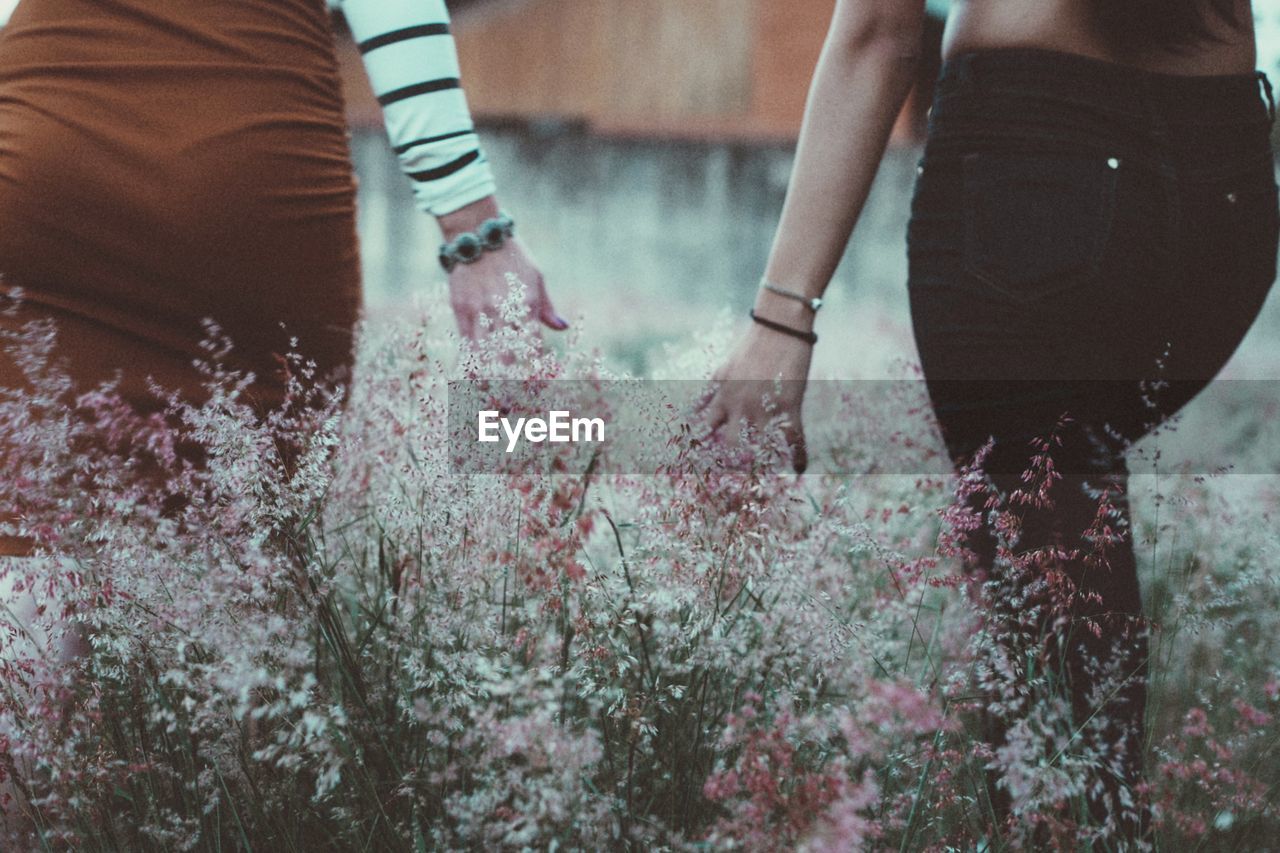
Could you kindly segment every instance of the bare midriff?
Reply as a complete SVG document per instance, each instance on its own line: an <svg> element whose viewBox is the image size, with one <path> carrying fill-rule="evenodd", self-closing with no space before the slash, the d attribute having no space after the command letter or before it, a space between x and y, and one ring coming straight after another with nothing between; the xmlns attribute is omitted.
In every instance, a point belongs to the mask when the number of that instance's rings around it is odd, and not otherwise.
<svg viewBox="0 0 1280 853"><path fill-rule="evenodd" d="M1257 59L1251 12L1247 0L1240 2L1237 16L1242 26L1237 30L1209 15L1208 19L1218 40L1204 40L1192 49L1179 52L1165 49L1123 50L1112 47L1095 26L1091 14L1091 4L1082 0L958 0L949 16L943 42L944 58L985 49L1029 47L1077 54L1166 74L1199 75L1249 74L1254 72Z"/></svg>

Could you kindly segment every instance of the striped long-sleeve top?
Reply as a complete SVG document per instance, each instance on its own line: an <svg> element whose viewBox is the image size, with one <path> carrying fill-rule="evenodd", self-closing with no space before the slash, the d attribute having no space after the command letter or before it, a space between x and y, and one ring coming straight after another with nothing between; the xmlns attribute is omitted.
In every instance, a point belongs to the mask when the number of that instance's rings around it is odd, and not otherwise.
<svg viewBox="0 0 1280 853"><path fill-rule="evenodd" d="M360 51L375 94L382 107L390 141L403 169L412 181L418 207L439 217L495 193L494 180L474 130L465 94L461 85L457 52L450 30L450 19L444 0L341 0L341 8Z"/></svg>

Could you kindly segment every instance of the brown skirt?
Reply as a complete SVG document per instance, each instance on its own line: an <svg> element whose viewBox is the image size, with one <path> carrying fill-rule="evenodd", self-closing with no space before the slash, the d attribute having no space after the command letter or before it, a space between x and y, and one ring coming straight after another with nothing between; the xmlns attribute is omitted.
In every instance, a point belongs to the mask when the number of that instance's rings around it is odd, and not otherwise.
<svg viewBox="0 0 1280 853"><path fill-rule="evenodd" d="M324 0L23 0L0 35L0 294L21 296L21 311L0 320L9 329L36 315L57 318L61 350L81 391L121 370L125 395L141 411L159 406L146 389L146 376L198 400L198 374L190 362L202 354L203 318L213 319L234 345L228 365L256 373L253 397L268 407L282 395L278 357L296 336L299 350L332 379L349 377L361 300L353 178L338 69ZM0 386L22 387L22 375L9 355L0 351ZM0 541L0 554L23 550L24 544Z"/></svg>

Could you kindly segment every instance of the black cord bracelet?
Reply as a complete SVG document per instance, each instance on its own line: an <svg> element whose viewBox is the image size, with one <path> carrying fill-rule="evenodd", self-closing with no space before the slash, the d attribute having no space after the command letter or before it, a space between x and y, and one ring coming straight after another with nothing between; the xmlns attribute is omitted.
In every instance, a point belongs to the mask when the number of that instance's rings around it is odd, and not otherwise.
<svg viewBox="0 0 1280 853"><path fill-rule="evenodd" d="M758 316L752 308L750 312L751 319L756 323L772 330L798 339L813 345L817 344L818 338L817 334L811 331L802 331Z"/></svg>

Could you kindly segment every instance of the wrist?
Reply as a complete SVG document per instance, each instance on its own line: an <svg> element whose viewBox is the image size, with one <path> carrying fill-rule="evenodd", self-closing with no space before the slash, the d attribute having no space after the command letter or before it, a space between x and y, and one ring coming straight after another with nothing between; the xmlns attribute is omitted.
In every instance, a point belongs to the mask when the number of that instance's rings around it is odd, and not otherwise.
<svg viewBox="0 0 1280 853"><path fill-rule="evenodd" d="M475 231L484 222L498 216L500 211L496 196L490 195L450 213L436 217L446 243L453 240L462 233Z"/></svg>
<svg viewBox="0 0 1280 853"><path fill-rule="evenodd" d="M757 294L754 310L757 315L804 332L812 331L816 314L811 308L798 301L761 288Z"/></svg>
<svg viewBox="0 0 1280 853"><path fill-rule="evenodd" d="M469 221L473 214L485 212L486 206L479 206L450 221L445 229L445 241L440 247L438 259L446 274L451 275L460 264L468 265L479 262L487 252L501 252L514 237L514 222L510 217L497 212L490 218L483 219L478 226L460 231L452 230Z"/></svg>
<svg viewBox="0 0 1280 853"><path fill-rule="evenodd" d="M790 335L780 333L752 322L743 342L744 357L757 371L769 376L791 380L806 377L813 353L813 345Z"/></svg>

